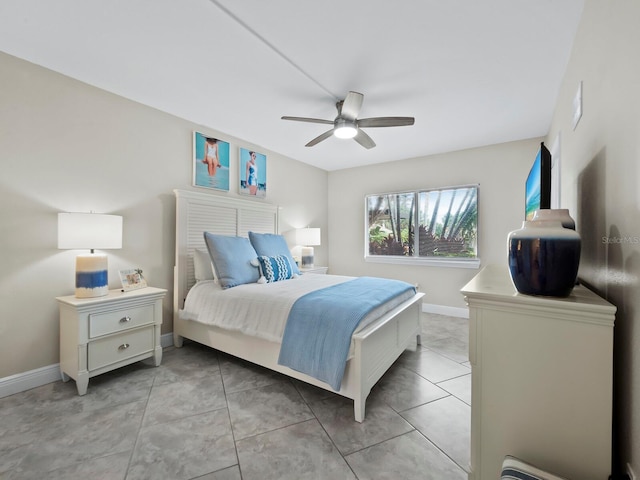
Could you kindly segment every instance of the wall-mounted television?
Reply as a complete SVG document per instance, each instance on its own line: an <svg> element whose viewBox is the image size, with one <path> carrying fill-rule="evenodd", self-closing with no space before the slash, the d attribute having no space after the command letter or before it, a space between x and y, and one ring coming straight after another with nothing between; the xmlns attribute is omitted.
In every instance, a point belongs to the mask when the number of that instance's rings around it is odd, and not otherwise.
<svg viewBox="0 0 640 480"><path fill-rule="evenodd" d="M539 209L547 209L551 208L551 179L552 159L550 153L542 141L535 160L528 175L525 186L525 220L531 220L535 211Z"/></svg>

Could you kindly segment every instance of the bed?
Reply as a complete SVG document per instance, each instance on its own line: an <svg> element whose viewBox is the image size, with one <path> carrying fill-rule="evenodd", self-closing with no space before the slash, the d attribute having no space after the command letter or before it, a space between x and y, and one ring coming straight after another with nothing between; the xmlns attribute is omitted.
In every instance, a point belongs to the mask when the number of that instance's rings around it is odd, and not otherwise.
<svg viewBox="0 0 640 480"><path fill-rule="evenodd" d="M360 423L364 420L366 399L374 385L407 347L416 342L420 343L420 305L423 294L414 292L371 313L351 337L346 365L338 390L327 383L278 363L281 348L280 333L270 334L258 333L246 326L235 328L227 324L215 324L215 320L206 320L197 305L203 304L219 305L218 298L207 300L207 295L216 295L217 286L207 284L210 280L196 282L197 258L206 247L203 231L222 236L248 237L250 231L259 234L278 234L278 207L264 202L219 196L184 190L175 190L176 202L176 254L174 270L174 300L173 329L174 345L179 348L188 339L354 400L354 419ZM239 296L246 289L251 297L258 291L268 292L283 288L285 283L305 292L323 288L350 279L331 275L304 274L300 278L264 285L244 285L224 290ZM251 317L249 313L245 321L250 323ZM292 300L286 299L284 304L290 304ZM233 312L234 306L226 307Z"/></svg>

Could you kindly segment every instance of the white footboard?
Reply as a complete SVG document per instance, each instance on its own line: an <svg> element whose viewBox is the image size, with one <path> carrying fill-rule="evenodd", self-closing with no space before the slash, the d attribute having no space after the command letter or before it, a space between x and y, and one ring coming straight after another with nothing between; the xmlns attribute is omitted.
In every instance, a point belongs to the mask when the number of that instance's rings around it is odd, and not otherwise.
<svg viewBox="0 0 640 480"><path fill-rule="evenodd" d="M350 373L355 370L356 383L353 394L355 419L359 422L364 421L366 400L372 388L408 346L412 345L414 341L420 342L421 325L420 316L421 298L425 295L419 292L410 300L402 304L387 314L383 318L354 335L355 349Z"/></svg>

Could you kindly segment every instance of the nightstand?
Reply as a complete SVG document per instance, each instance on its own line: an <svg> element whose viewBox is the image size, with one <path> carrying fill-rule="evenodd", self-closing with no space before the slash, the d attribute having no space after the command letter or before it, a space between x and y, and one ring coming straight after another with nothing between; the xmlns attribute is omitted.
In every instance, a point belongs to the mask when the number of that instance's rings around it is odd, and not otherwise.
<svg viewBox="0 0 640 480"><path fill-rule="evenodd" d="M73 295L55 298L59 302L60 322L60 368L63 382L73 378L76 382L79 396L86 394L89 378L138 361L152 357L156 366L160 365L162 356L160 333L162 321L162 302L167 290L158 288L148 287L123 293L120 289L110 290L107 296L88 298L77 298Z"/></svg>
<svg viewBox="0 0 640 480"><path fill-rule="evenodd" d="M321 274L326 274L328 270L328 267L324 266L317 266L308 268L300 267L300 272L304 274L306 273Z"/></svg>

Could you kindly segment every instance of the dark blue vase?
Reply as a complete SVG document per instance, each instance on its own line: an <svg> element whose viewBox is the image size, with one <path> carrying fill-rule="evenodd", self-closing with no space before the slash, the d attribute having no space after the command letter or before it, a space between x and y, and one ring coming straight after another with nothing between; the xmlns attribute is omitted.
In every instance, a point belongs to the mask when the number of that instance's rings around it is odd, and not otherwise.
<svg viewBox="0 0 640 480"><path fill-rule="evenodd" d="M510 233L508 239L508 259L511 278L518 292L525 294L546 296L565 297L570 294L576 282L580 258L581 242L579 234L573 230L563 228L561 223L556 221L528 221L523 223L523 228Z"/></svg>

